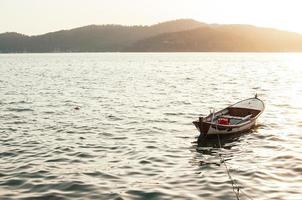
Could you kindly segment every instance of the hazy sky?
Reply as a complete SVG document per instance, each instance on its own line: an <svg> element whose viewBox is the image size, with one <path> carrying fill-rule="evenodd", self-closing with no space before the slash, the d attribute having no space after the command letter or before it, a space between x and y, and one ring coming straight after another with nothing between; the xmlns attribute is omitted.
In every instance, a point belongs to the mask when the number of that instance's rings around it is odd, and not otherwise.
<svg viewBox="0 0 302 200"><path fill-rule="evenodd" d="M251 24L260 26L273 27L302 33L302 0L0 0L0 33L11 31L23 33L31 35L44 33L63 29L67 29L92 24L112 24L141 25L148 25L169 20L183 18L191 18L208 23L222 23Z"/></svg>

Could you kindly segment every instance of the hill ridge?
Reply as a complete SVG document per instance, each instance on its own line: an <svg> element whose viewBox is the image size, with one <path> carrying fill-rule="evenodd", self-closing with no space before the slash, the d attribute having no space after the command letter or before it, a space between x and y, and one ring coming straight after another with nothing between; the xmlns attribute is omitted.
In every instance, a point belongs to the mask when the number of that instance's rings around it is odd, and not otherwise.
<svg viewBox="0 0 302 200"><path fill-rule="evenodd" d="M8 32L0 34L0 52L5 53L40 52L146 52L150 51L155 52L178 52L182 51L203 52L211 51L226 52L232 52L236 51L241 52L260 52L267 51L271 52L294 51L302 51L302 36L301 34L269 28L238 24L221 25L217 24L207 24L191 19L180 19L160 23L148 26L137 25L131 26L118 25L118 24L91 25L65 30L61 30L33 36L28 36L20 33L12 32Z"/></svg>

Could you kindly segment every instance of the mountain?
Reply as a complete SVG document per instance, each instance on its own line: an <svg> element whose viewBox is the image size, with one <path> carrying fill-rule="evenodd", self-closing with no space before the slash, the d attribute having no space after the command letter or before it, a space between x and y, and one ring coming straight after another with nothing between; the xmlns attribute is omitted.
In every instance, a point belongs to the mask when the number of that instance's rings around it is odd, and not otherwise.
<svg viewBox="0 0 302 200"><path fill-rule="evenodd" d="M124 51L125 48L139 40L157 35L163 33L183 31L197 28L205 25L205 24L189 19L181 19L157 24L152 26L132 26L110 25L92 25L68 30L64 30L45 34L36 36L27 36L16 33L8 33L0 34L0 52L87 52Z"/></svg>
<svg viewBox="0 0 302 200"><path fill-rule="evenodd" d="M295 33L266 28L261 28L248 25L217 25L213 26L205 26L192 30L170 33L166 33L144 39L137 42L127 49L127 51L146 52L168 52L170 51L175 52L180 51L187 52L297 52L302 51L302 35Z"/></svg>
<svg viewBox="0 0 302 200"><path fill-rule="evenodd" d="M27 45L26 41L27 41L29 37L25 35L17 33L13 33L14 32L10 33L6 33L0 34L0 53L3 52L19 52L19 49Z"/></svg>
<svg viewBox="0 0 302 200"><path fill-rule="evenodd" d="M181 19L157 24L150 26L132 26L110 25L92 25L69 30L65 30L34 36L29 36L17 33L6 33L0 34L0 52L6 53L15 52L190 52L211 52L215 51L220 52L265 52L302 51L302 35L295 33L266 28L262 28L248 25L222 25L216 24L214 25L202 23L191 19Z"/></svg>

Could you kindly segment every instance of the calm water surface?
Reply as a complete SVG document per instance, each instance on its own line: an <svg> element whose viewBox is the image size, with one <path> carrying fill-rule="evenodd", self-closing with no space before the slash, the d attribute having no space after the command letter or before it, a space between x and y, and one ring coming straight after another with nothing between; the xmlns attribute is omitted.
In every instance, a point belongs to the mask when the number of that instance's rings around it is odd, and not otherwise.
<svg viewBox="0 0 302 200"><path fill-rule="evenodd" d="M254 199L302 199L302 54L220 54L216 53L108 54L0 54L0 199L135 199L235 199L231 184L224 167L219 158L220 153L226 159L232 175L245 194ZM208 114L211 108L219 109L243 99L251 97L256 93L266 102L266 110L258 121L258 126L249 133L222 140L223 149L218 148L217 141L212 141L204 146L199 146L195 143L198 134L191 122L201 114ZM240 199L249 199L241 191Z"/></svg>

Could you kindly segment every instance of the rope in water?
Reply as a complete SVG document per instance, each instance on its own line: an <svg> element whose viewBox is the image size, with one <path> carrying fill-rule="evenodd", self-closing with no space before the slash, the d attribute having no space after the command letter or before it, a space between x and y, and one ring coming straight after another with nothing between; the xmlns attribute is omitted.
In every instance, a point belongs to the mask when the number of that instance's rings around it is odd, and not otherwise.
<svg viewBox="0 0 302 200"><path fill-rule="evenodd" d="M253 200L253 199L242 190L240 190L240 188L233 178L232 177L230 173L229 169L224 158L223 157L221 153L218 154L220 158L220 162L224 164L225 168L232 185L232 188L237 200L239 200L240 194L239 196L239 191L243 192L241 193L243 194L250 199ZM220 149L222 148L220 140L219 134L217 134L218 138L219 145Z"/></svg>

